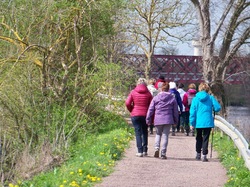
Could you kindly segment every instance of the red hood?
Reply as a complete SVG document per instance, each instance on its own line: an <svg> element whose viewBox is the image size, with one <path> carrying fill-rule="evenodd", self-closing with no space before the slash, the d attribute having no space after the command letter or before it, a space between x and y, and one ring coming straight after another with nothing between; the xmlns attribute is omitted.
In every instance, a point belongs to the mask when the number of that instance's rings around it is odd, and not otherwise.
<svg viewBox="0 0 250 187"><path fill-rule="evenodd" d="M135 91L139 93L144 93L149 92L147 86L143 84L139 84L139 86L138 84L134 90Z"/></svg>

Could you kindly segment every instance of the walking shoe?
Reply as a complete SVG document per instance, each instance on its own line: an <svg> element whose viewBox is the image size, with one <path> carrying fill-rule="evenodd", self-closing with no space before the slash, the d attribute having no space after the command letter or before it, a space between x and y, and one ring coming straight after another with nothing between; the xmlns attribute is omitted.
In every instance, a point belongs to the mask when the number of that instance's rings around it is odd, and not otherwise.
<svg viewBox="0 0 250 187"><path fill-rule="evenodd" d="M181 133L184 133L184 127L182 125L180 128Z"/></svg>
<svg viewBox="0 0 250 187"><path fill-rule="evenodd" d="M193 129L191 132L192 137L193 136L195 136L195 131Z"/></svg>
<svg viewBox="0 0 250 187"><path fill-rule="evenodd" d="M153 130L150 130L150 134L153 134Z"/></svg>
<svg viewBox="0 0 250 187"><path fill-rule="evenodd" d="M166 155L161 155L161 159L167 159Z"/></svg>
<svg viewBox="0 0 250 187"><path fill-rule="evenodd" d="M196 160L201 160L201 153L197 153L196 158Z"/></svg>
<svg viewBox="0 0 250 187"><path fill-rule="evenodd" d="M202 162L208 162L208 160L206 156L207 155L203 155L202 160Z"/></svg>
<svg viewBox="0 0 250 187"><path fill-rule="evenodd" d="M172 136L175 136L175 132L172 132Z"/></svg>
<svg viewBox="0 0 250 187"><path fill-rule="evenodd" d="M139 157L143 157L143 153L136 153L136 156Z"/></svg>
<svg viewBox="0 0 250 187"><path fill-rule="evenodd" d="M154 157L158 158L159 156L159 149L156 149L154 155Z"/></svg>
<svg viewBox="0 0 250 187"><path fill-rule="evenodd" d="M143 156L148 156L148 153L147 152L143 152Z"/></svg>

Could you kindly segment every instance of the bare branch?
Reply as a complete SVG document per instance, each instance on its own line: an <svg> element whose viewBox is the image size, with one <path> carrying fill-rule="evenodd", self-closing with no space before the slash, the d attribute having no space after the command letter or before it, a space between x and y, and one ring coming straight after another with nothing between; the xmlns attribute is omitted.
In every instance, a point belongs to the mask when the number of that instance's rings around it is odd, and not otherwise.
<svg viewBox="0 0 250 187"><path fill-rule="evenodd" d="M228 4L225 10L224 11L224 12L221 17L219 22L217 28L216 28L211 40L212 43L215 42L216 39L220 30L221 30L221 28L228 14L231 9L232 5L233 7L234 0L231 0Z"/></svg>

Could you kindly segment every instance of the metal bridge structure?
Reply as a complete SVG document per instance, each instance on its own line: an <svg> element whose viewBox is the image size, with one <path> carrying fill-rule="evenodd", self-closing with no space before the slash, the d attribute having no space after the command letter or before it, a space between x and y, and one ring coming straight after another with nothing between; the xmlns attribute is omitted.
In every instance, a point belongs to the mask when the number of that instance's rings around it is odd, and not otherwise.
<svg viewBox="0 0 250 187"><path fill-rule="evenodd" d="M172 81L181 82L185 84L194 83L199 83L203 81L202 68L202 56L188 56L166 55L154 55L152 58L152 63L150 71L150 77L157 78L161 75L165 76L166 81ZM239 57L235 57L227 68L226 71L226 76L224 82L228 84L244 84L250 80L249 76L250 68L250 58ZM131 65L137 71L138 75L145 76L144 71L147 59L145 55L126 55L123 60L127 65Z"/></svg>

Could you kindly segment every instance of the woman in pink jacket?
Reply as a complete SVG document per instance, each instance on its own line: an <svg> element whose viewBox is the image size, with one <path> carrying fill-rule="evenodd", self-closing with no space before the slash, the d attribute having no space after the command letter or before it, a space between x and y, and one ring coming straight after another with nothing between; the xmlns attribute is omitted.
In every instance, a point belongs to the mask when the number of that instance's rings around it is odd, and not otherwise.
<svg viewBox="0 0 250 187"><path fill-rule="evenodd" d="M197 90L196 92L196 85L194 83L190 83L188 87L188 91L184 94L182 102L185 108L184 125L184 127L186 131L186 135L189 136L190 128L189 122L189 118L190 112L189 114L191 103L196 94ZM194 131L195 130L191 130L192 137L193 136L195 136Z"/></svg>
<svg viewBox="0 0 250 187"><path fill-rule="evenodd" d="M147 87L146 80L147 79L141 78L138 79L136 88L132 90L128 96L128 97L125 102L127 108L130 113L132 123L134 127L136 139L136 143L138 151L139 152L135 155L139 157L147 156L148 146L148 127L146 123L146 116L148 108L152 99L152 96Z"/></svg>

